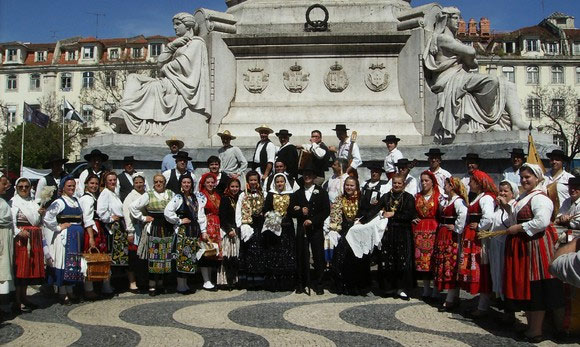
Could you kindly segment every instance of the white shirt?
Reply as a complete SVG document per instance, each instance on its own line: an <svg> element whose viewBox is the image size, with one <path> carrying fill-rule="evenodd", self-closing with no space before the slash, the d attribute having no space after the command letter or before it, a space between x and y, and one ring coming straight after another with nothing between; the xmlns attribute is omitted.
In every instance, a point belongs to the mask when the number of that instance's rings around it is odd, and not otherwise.
<svg viewBox="0 0 580 347"><path fill-rule="evenodd" d="M580 198L576 199L573 203L570 196L563 203L559 211L558 216L560 216L564 214L572 216L579 215L574 218L570 219L569 225L571 229L580 229Z"/></svg>
<svg viewBox="0 0 580 347"><path fill-rule="evenodd" d="M341 196L343 194L344 182L349 175L345 173L340 176L332 175L325 184L328 192L330 202L333 204L337 197Z"/></svg>
<svg viewBox="0 0 580 347"><path fill-rule="evenodd" d="M221 171L222 171L229 175L235 174L242 175L245 171L247 169L248 163L246 159L241 152L240 148L233 146L228 147L222 147L218 150L219 158L221 162L220 167Z"/></svg>
<svg viewBox="0 0 580 347"><path fill-rule="evenodd" d="M135 219L145 223L146 216L144 213L146 207L149 203L149 196L148 192L146 192L142 195L135 201L130 205L131 216ZM173 192L166 190L162 193L159 193L153 189L152 191L155 197L160 200L168 200Z"/></svg>
<svg viewBox="0 0 580 347"><path fill-rule="evenodd" d="M84 195L79 199L78 199L80 207L83 212L83 220L84 224L83 224L85 228L92 227L95 225L94 218L94 203L96 200L93 195Z"/></svg>
<svg viewBox="0 0 580 347"><path fill-rule="evenodd" d="M323 159L326 154L327 151L320 147L320 144L316 143L312 143L308 144L303 144L302 147L305 150L310 152L318 158Z"/></svg>
<svg viewBox="0 0 580 347"><path fill-rule="evenodd" d="M445 180L450 177L452 176L448 171L440 167L435 171L436 172L431 171L435 176L437 180L437 184L438 184L441 195L446 196L444 192L444 188Z"/></svg>
<svg viewBox="0 0 580 347"><path fill-rule="evenodd" d="M259 166L260 162L260 154L265 144L266 144L267 162L268 163L272 163L272 165L274 164L276 155L276 147L271 141L269 142L260 142L258 145L254 154L254 159L253 157L254 163L255 163L259 164L256 170L261 174L263 174Z"/></svg>
<svg viewBox="0 0 580 347"><path fill-rule="evenodd" d="M470 190L469 183L471 179L471 177L468 173L461 178L461 181L465 187L468 194L470 193ZM443 190L443 187L440 188L442 188L441 191Z"/></svg>
<svg viewBox="0 0 580 347"><path fill-rule="evenodd" d="M575 176L563 170L557 175L553 176L551 171L545 175L544 186L546 187L553 182L557 182L557 191L560 207L562 207L563 202L569 197L568 186L567 187L568 180Z"/></svg>
<svg viewBox="0 0 580 347"><path fill-rule="evenodd" d="M408 174L405 180L405 192L407 192L413 196L414 198L419 191L420 191L419 186L417 181L413 176L409 175ZM386 186L387 191L390 191L392 188L392 180L389 180Z"/></svg>
<svg viewBox="0 0 580 347"><path fill-rule="evenodd" d="M478 224L478 230L489 230L493 223L495 207L494 199L490 196L484 193L480 193L470 204L470 207L479 201L479 203L482 214L481 218Z"/></svg>
<svg viewBox="0 0 580 347"><path fill-rule="evenodd" d="M390 191L388 187L388 182L387 184L383 184L379 189L378 195L377 197L377 192L373 191L370 198L370 201L377 201L386 193ZM361 189L361 193L364 193L364 187L367 186L367 189L372 189L379 184L380 181L372 182L371 183L370 180L366 182L365 183Z"/></svg>
<svg viewBox="0 0 580 347"><path fill-rule="evenodd" d="M57 220L57 216L64 210L65 206L64 200L68 206L74 208L79 207L78 200L71 198L66 195L61 195L63 200L59 199L55 200L49 207L46 211L43 221L45 226L50 230L55 233L61 232L59 224Z"/></svg>
<svg viewBox="0 0 580 347"><path fill-rule="evenodd" d="M178 153L169 153L163 157L161 168L161 172L163 172L167 170L170 170L176 167L176 163L175 158L172 157ZM193 166L191 161L187 161L187 168L189 171L193 171Z"/></svg>
<svg viewBox="0 0 580 347"><path fill-rule="evenodd" d="M197 178L193 172L187 170L183 173L181 173L177 170L175 171L177 180L179 182L182 175L189 173L189 174L192 178L193 182L193 187L194 191L199 189L198 187L198 183ZM167 185L171 176L171 171L172 169L163 172L162 174L164 177Z"/></svg>
<svg viewBox="0 0 580 347"><path fill-rule="evenodd" d="M449 206L453 204L455 212L457 216L454 225L454 232L458 234L462 234L463 230L464 230L467 217L467 213L468 209L464 200L460 197L456 195L450 201L446 200L440 204L440 210L442 211Z"/></svg>
<svg viewBox="0 0 580 347"><path fill-rule="evenodd" d="M312 195L315 188L315 187L314 183L310 188L306 189L305 187L305 196L307 201L310 201Z"/></svg>
<svg viewBox="0 0 580 347"><path fill-rule="evenodd" d="M384 160L384 168L386 173L394 172L398 172L396 165L395 165L398 161L399 159L403 158L403 154L402 153L398 148L394 148L393 150L388 153Z"/></svg>
<svg viewBox="0 0 580 347"><path fill-rule="evenodd" d="M515 184L519 187L521 185L520 180L519 170L518 168L515 172L512 167L505 169L503 173L503 177L502 181L506 180Z"/></svg>
<svg viewBox="0 0 580 347"><path fill-rule="evenodd" d="M135 229L133 223L134 218L131 215L131 211L130 207L132 203L140 198L143 194L141 194L134 189L126 196L126 197L124 201L123 202L123 215L125 218L125 222L126 230L130 233L134 232ZM144 213L143 209L141 212Z"/></svg>
<svg viewBox="0 0 580 347"><path fill-rule="evenodd" d="M85 185L84 183L89 174L88 169L84 169L81 173L78 179L79 180L75 180L76 182L75 197L79 198L83 196L85 191ZM119 180L117 180L117 184L115 189L115 193L119 195L120 189L120 184ZM96 173L100 180L104 171L102 170Z"/></svg>
<svg viewBox="0 0 580 347"><path fill-rule="evenodd" d="M520 195L515 205L514 210L510 218L511 225L517 224L517 214L531 199L531 208L533 216L532 220L522 223L522 227L527 234L531 237L535 234L543 231L547 228L551 221L550 221L553 211L553 202L546 195L541 194L541 190L537 189L529 193Z"/></svg>
<svg viewBox="0 0 580 347"><path fill-rule="evenodd" d="M179 217L176 213L183 203L183 197L180 195L175 195L171 200L166 206L164 210L164 214L165 218L168 222L177 226L181 225L181 221ZM207 198L201 193L196 193L192 198L197 200L198 206L197 221L200 227L201 232L204 233L206 232L207 224L207 219L205 213L204 208L207 202ZM175 232L177 232L177 228L175 228Z"/></svg>
<svg viewBox="0 0 580 347"><path fill-rule="evenodd" d="M123 217L123 204L118 195L110 190L106 188L100 193L97 203L97 214L102 222L107 224L115 221L112 219L113 215Z"/></svg>
<svg viewBox="0 0 580 347"><path fill-rule="evenodd" d="M40 204L41 200L41 193L43 189L47 184L46 178L43 175L38 181L37 186L35 192L35 202L39 204ZM60 184L60 178L56 177L54 178L55 180L57 185L56 189L58 189L58 185Z"/></svg>
<svg viewBox="0 0 580 347"><path fill-rule="evenodd" d="M337 158L341 158L348 159L351 141L349 137L343 142L339 143L337 154ZM354 169L357 169L362 163L362 161L358 144L355 142L352 149L352 162L350 166Z"/></svg>

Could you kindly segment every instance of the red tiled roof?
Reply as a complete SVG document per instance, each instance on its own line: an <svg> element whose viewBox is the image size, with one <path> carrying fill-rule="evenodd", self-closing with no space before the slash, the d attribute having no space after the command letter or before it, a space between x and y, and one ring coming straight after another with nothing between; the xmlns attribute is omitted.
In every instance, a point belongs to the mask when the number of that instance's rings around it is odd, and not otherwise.
<svg viewBox="0 0 580 347"><path fill-rule="evenodd" d="M565 33L567 38L570 39L579 39L580 37L580 29L563 29L564 33Z"/></svg>

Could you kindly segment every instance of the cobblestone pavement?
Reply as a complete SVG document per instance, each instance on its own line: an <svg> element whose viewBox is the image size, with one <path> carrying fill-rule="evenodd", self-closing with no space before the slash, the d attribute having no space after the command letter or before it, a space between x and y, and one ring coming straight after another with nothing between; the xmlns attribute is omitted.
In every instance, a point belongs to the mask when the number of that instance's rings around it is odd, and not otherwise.
<svg viewBox="0 0 580 347"><path fill-rule="evenodd" d="M188 295L167 294L154 297L124 293L110 300L83 303L70 306L63 306L38 294L33 295L31 300L42 307L4 322L0 326L0 344L12 346L89 346L113 345L118 346L178 346L266 346L400 346L523 346L528 344L516 341L514 329L499 326L496 314L477 324L459 314L441 313L434 307L414 298L409 301L390 298L383 298L370 294L364 297L338 296L328 292L320 296L299 295L288 292L274 293L263 291L234 290L213 292L201 291ZM556 345L551 340L545 340L540 346ZM465 308L474 303L467 301Z"/></svg>

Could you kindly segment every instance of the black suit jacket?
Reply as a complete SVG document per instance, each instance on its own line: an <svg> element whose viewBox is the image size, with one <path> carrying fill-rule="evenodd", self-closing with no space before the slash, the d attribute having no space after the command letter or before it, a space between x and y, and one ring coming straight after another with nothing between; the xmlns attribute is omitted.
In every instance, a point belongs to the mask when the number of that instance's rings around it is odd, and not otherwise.
<svg viewBox="0 0 580 347"><path fill-rule="evenodd" d="M312 221L312 228L316 230L318 229L322 229L325 219L330 215L330 203L328 193L316 184L312 195L310 201L306 200L305 191L303 187L291 195L290 210L293 217L297 218L297 223L298 229L303 229L303 222L308 219ZM307 207L309 211L308 215L304 216L302 212L302 207Z"/></svg>
<svg viewBox="0 0 580 347"><path fill-rule="evenodd" d="M287 168L286 171L290 176L295 179L298 173L298 154L296 146L292 145L293 144L288 144L283 148L278 151L276 160L279 160L285 163Z"/></svg>

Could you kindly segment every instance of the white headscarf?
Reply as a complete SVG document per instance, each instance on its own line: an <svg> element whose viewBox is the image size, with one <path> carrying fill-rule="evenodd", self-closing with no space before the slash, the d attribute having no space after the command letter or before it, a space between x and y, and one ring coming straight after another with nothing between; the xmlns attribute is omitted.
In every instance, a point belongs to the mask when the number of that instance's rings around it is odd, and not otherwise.
<svg viewBox="0 0 580 347"><path fill-rule="evenodd" d="M503 185L508 184L511 188L513 194L513 198L516 199L519 197L519 188L516 184L512 182L507 180L504 180L500 182L500 186Z"/></svg>
<svg viewBox="0 0 580 347"><path fill-rule="evenodd" d="M520 169L520 173L523 168L529 168L538 179L540 184L544 179L544 173L542 169L539 165L535 164L528 163L524 163Z"/></svg>
<svg viewBox="0 0 580 347"><path fill-rule="evenodd" d="M135 173L131 175L132 180L134 180L138 177L144 178L142 179L145 180L145 176L143 172L135 172Z"/></svg>
<svg viewBox="0 0 580 347"><path fill-rule="evenodd" d="M31 225L38 225L40 222L40 215L38 211L40 207L29 194L27 197L23 198L16 192L11 200L13 209L16 209L16 215L17 213L17 209L21 211ZM31 184L27 178L21 177L15 183L16 187L21 181L25 181Z"/></svg>
<svg viewBox="0 0 580 347"><path fill-rule="evenodd" d="M289 180L285 173L275 173L273 177L270 191L269 192L276 194L289 194L293 193L293 190L291 184L290 186ZM275 184L277 176L281 176L284 177L285 181L285 186L283 191L282 192L278 192L276 188L276 184Z"/></svg>

